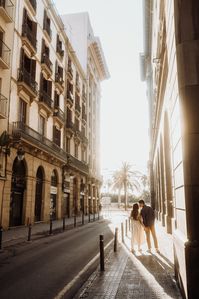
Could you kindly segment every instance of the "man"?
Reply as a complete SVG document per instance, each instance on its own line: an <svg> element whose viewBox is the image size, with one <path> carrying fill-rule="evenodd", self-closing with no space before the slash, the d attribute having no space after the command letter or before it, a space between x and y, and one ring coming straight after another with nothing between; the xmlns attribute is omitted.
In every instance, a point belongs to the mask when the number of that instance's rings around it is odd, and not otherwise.
<svg viewBox="0 0 199 299"><path fill-rule="evenodd" d="M158 244L155 229L154 223L155 221L155 217L153 209L149 206L145 205L145 204L144 200L139 200L139 205L141 209L141 215L143 219L143 222L145 230L147 243L148 247L148 252L151 252L151 247L150 232L152 235L153 239L155 248L157 253L159 253Z"/></svg>

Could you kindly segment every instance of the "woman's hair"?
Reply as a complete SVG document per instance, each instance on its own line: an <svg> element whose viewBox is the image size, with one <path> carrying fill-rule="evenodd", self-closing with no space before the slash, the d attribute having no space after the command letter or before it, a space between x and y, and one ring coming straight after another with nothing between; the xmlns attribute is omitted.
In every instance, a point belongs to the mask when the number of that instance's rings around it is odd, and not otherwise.
<svg viewBox="0 0 199 299"><path fill-rule="evenodd" d="M131 217L135 220L137 220L139 213L139 206L136 202L134 205L133 203L133 210L131 212Z"/></svg>

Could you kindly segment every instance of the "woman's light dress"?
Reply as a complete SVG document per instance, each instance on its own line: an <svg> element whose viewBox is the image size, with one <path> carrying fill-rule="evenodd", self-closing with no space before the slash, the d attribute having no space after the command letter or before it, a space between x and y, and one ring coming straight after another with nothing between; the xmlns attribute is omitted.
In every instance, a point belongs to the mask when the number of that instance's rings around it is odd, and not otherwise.
<svg viewBox="0 0 199 299"><path fill-rule="evenodd" d="M131 217L131 248L132 250L136 249L133 247L136 245L138 245L138 250L139 250L141 245L145 242L144 229L142 224L142 220L140 215L139 217L138 215L137 220L133 219L133 217Z"/></svg>

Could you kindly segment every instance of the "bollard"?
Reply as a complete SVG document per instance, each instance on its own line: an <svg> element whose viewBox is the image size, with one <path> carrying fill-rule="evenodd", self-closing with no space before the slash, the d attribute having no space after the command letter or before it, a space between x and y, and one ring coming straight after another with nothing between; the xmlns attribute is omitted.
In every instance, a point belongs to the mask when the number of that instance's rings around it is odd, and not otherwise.
<svg viewBox="0 0 199 299"><path fill-rule="evenodd" d="M121 239L124 244L124 227L122 222L121 224Z"/></svg>
<svg viewBox="0 0 199 299"><path fill-rule="evenodd" d="M128 222L126 218L125 223L125 236L129 235L128 234Z"/></svg>
<svg viewBox="0 0 199 299"><path fill-rule="evenodd" d="M131 218L129 216L129 231L131 231Z"/></svg>
<svg viewBox="0 0 199 299"><path fill-rule="evenodd" d="M82 210L82 225L84 225L84 212Z"/></svg>
<svg viewBox="0 0 199 299"><path fill-rule="evenodd" d="M63 232L65 229L65 215L63 218Z"/></svg>
<svg viewBox="0 0 199 299"><path fill-rule="evenodd" d="M75 228L77 223L76 222L76 214L74 214L74 226Z"/></svg>
<svg viewBox="0 0 199 299"><path fill-rule="evenodd" d="M118 228L115 228L115 232L114 243L114 252L117 252L117 248L118 236Z"/></svg>
<svg viewBox="0 0 199 299"><path fill-rule="evenodd" d="M52 228L53 224L52 221L52 217L50 217L50 225L49 234L52 235Z"/></svg>
<svg viewBox="0 0 199 299"><path fill-rule="evenodd" d="M28 227L28 237L27 241L31 241L31 235L32 227L31 222Z"/></svg>
<svg viewBox="0 0 199 299"><path fill-rule="evenodd" d="M3 232L3 228L4 227L0 226L0 249L1 251L3 247L2 244L2 238Z"/></svg>
<svg viewBox="0 0 199 299"><path fill-rule="evenodd" d="M104 271L105 270L104 265L104 236L102 235L101 234L99 240L100 238L100 271Z"/></svg>

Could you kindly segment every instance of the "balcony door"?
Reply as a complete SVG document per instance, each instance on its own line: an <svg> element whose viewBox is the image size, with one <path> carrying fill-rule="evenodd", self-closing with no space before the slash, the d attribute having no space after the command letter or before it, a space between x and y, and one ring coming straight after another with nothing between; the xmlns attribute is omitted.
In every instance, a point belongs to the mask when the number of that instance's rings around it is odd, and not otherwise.
<svg viewBox="0 0 199 299"><path fill-rule="evenodd" d="M21 124L22 125L26 124L27 110L27 103L21 99L20 98L19 107L19 120Z"/></svg>

